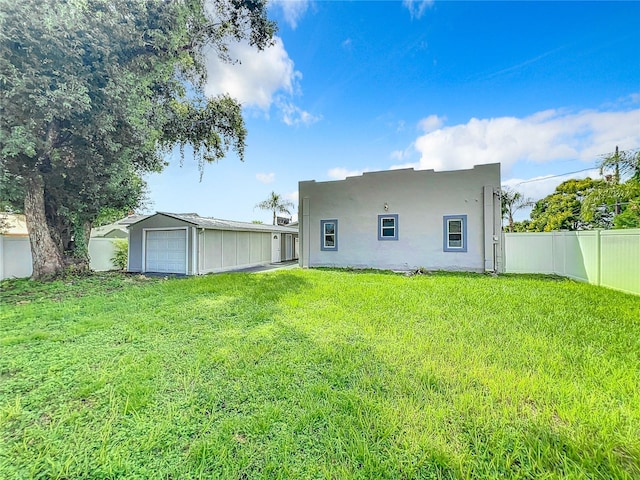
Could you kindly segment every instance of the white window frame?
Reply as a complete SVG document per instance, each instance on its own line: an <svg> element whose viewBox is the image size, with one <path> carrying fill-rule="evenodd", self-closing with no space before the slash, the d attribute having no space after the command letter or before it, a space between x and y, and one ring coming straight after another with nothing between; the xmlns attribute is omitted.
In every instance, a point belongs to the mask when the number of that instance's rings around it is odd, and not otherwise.
<svg viewBox="0 0 640 480"><path fill-rule="evenodd" d="M386 214L382 215L378 215L378 241L397 241L399 237L398 236L398 214ZM383 234L384 230L389 230L387 229L393 228L394 236L384 236ZM384 220L388 220L392 219L394 223L393 227L383 226Z"/></svg>
<svg viewBox="0 0 640 480"><path fill-rule="evenodd" d="M321 251L338 251L338 219L330 219L328 220L321 220L321 224L320 233L321 236L320 241L320 247ZM334 239L333 246L326 245L326 236L329 236L332 235ZM333 233L329 234L326 233L326 225L333 225L334 227Z"/></svg>
<svg viewBox="0 0 640 480"><path fill-rule="evenodd" d="M443 217L443 251L448 252L467 252L467 215L447 215ZM461 246L451 246L451 235L460 235ZM450 227L452 222L460 222L461 232L450 232Z"/></svg>

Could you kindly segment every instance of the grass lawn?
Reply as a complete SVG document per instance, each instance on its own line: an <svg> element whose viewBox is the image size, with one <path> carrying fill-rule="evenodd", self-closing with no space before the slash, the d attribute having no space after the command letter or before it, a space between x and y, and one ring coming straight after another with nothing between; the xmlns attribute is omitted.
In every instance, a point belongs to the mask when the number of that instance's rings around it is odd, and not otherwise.
<svg viewBox="0 0 640 480"><path fill-rule="evenodd" d="M264 274L233 274L165 280L111 274L44 285L23 280L2 283L0 318L0 478L220 478L225 479L320 478L332 479L505 478L640 478L640 298L568 280L538 276L489 276L473 274L437 274L411 277L381 273L322 270L288 270Z"/></svg>

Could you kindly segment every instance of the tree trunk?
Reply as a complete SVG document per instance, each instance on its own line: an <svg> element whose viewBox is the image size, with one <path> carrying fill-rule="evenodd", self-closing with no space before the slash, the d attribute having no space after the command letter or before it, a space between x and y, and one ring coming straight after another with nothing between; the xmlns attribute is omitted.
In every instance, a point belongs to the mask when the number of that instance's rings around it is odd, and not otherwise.
<svg viewBox="0 0 640 480"><path fill-rule="evenodd" d="M35 173L26 180L26 192L24 204L24 210L30 241L32 257L32 279L38 279L61 272L64 267L63 257L50 233L45 215L44 196L44 183L40 173Z"/></svg>
<svg viewBox="0 0 640 480"><path fill-rule="evenodd" d="M276 212L274 209L273 214L273 225L276 225Z"/></svg>
<svg viewBox="0 0 640 480"><path fill-rule="evenodd" d="M76 230L74 237L73 251L65 252L64 263L68 266L72 265L76 272L81 273L87 273L90 269L89 244L92 225L90 221L84 221L82 224L82 233Z"/></svg>

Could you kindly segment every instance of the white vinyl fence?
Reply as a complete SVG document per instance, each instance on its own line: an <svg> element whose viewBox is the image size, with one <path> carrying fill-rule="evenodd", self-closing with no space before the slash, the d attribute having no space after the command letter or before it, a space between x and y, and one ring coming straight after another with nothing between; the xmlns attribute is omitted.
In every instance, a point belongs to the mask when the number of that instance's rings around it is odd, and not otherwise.
<svg viewBox="0 0 640 480"><path fill-rule="evenodd" d="M0 235L0 280L7 278L22 278L31 276L32 272L32 259L29 240L29 237L21 236L6 236ZM90 268L95 271L101 271L114 270L118 268L111 261L115 251L114 239L108 238L91 238L89 244Z"/></svg>
<svg viewBox="0 0 640 480"><path fill-rule="evenodd" d="M506 273L538 273L555 274L630 293L640 295L640 228L626 230L601 230L570 232L528 233L504 233L504 269Z"/></svg>

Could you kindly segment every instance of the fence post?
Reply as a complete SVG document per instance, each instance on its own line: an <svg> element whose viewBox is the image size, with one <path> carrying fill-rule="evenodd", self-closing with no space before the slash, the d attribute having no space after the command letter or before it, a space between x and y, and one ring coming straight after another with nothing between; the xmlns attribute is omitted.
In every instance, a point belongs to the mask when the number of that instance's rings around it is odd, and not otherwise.
<svg viewBox="0 0 640 480"><path fill-rule="evenodd" d="M599 286L601 285L601 273L602 267L601 260L602 262L601 241L601 230L597 228L596 233L596 285Z"/></svg>
<svg viewBox="0 0 640 480"><path fill-rule="evenodd" d="M551 253L552 263L551 261L552 267L552 273L557 273L556 270L555 248L555 232L551 232Z"/></svg>
<svg viewBox="0 0 640 480"><path fill-rule="evenodd" d="M0 280L2 280L5 278L4 275L4 235L0 235Z"/></svg>

